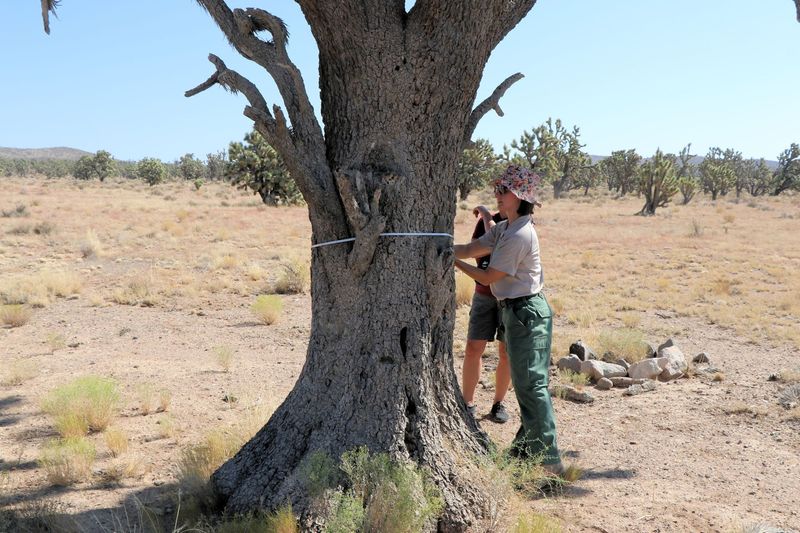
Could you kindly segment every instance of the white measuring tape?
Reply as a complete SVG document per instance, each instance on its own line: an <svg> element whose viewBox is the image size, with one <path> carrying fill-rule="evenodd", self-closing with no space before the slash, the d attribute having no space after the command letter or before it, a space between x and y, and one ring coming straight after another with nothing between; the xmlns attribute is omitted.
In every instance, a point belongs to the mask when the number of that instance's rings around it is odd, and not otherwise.
<svg viewBox="0 0 800 533"><path fill-rule="evenodd" d="M446 237L453 238L453 235L446 233L426 233L404 232L388 232L379 234L380 236L389 237L421 236ZM355 238L348 238L344 239L334 240L312 245L311 248L315 248L330 245L355 241Z"/></svg>

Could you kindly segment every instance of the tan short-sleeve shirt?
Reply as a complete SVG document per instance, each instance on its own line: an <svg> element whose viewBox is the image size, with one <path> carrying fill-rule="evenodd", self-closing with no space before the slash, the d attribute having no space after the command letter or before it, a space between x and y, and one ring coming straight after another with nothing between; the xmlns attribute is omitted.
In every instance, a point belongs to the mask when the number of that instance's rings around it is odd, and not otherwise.
<svg viewBox="0 0 800 533"><path fill-rule="evenodd" d="M507 274L504 278L490 285L491 291L498 300L521 297L539 293L543 287L543 280L538 238L529 216L521 216L509 225L507 220L498 223L484 235L478 239L481 245L492 248L492 252L489 267Z"/></svg>

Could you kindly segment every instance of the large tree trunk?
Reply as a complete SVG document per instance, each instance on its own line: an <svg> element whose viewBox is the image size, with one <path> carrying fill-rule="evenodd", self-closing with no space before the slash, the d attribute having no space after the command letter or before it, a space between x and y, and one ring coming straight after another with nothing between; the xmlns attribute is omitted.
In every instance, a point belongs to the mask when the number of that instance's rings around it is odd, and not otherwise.
<svg viewBox="0 0 800 533"><path fill-rule="evenodd" d="M471 110L484 65L493 47L533 5L534 0L467 5L420 1L406 14L401 1L336 2L299 0L320 49L320 82L324 136L320 131L304 93L301 76L285 55L285 30L266 12L255 10L230 12L220 0L200 0L240 52L265 66L278 83L293 125L290 131L279 109L270 112L258 90L212 55L217 72L189 95L219 83L243 92L252 105L244 112L282 156L308 204L314 244L352 237L356 240L312 249L312 325L306 362L295 387L264 428L212 476L213 486L230 512L272 509L288 502L309 521L314 519L301 474L304 462L317 451L337 460L343 452L364 444L374 453L386 452L396 460L412 460L426 469L443 494L446 508L438 526L444 530L462 530L489 513L493 497L476 477L472 458L487 451L487 439L466 411L453 368L454 284L452 238L424 236L380 237L381 232L428 232L452 234L457 188L455 172L460 151L481 115L497 106L497 99L520 75L509 77L488 100ZM267 28L273 35L275 44L265 48L253 31Z"/></svg>

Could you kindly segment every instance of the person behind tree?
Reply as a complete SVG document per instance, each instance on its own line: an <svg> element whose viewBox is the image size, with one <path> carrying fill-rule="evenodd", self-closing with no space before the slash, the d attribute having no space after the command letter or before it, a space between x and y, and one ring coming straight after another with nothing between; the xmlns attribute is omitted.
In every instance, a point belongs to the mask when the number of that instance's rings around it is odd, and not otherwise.
<svg viewBox="0 0 800 533"><path fill-rule="evenodd" d="M468 331L462 375L462 394L470 412L474 417L477 408L474 402L474 394L480 377L482 356L488 342L493 342L497 336L499 361L496 370L494 401L489 416L490 420L504 424L509 418L508 412L502 403L508 390L511 379L507 353L502 337L502 328L498 304L489 287L476 281L475 291L473 295L470 311ZM481 205L473 209L473 214L479 218L472 236L473 241L481 237L503 218L499 213L492 215L485 206ZM478 268L485 270L490 264L490 255L476 258Z"/></svg>
<svg viewBox="0 0 800 533"><path fill-rule="evenodd" d="M511 164L494 182L498 211L508 219L498 223L480 238L468 244L454 245L455 266L476 281L489 286L500 307L506 346L510 364L512 381L520 409L521 425L512 443L511 454L523 458L537 458L550 473L562 474L564 470L557 444L556 423L548 388L548 374L552 336L552 311L543 294L543 277L538 238L529 215L533 212L540 178L530 170ZM464 259L480 257L491 254L489 266L484 270L465 262Z"/></svg>

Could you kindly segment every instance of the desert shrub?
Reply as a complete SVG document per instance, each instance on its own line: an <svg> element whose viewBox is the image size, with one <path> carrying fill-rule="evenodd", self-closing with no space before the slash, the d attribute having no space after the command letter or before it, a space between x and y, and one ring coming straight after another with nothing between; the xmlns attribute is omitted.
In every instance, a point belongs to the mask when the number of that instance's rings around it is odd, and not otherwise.
<svg viewBox="0 0 800 533"><path fill-rule="evenodd" d="M323 494L327 489L337 486L341 477L341 473L335 461L322 451L315 451L305 462L302 467L301 473L307 493L312 497L317 497Z"/></svg>
<svg viewBox="0 0 800 533"><path fill-rule="evenodd" d="M30 319L32 315L32 311L29 306L18 304L13 304L9 305L4 305L0 306L0 323L12 327L19 327L27 323Z"/></svg>
<svg viewBox="0 0 800 533"><path fill-rule="evenodd" d="M274 286L274 291L279 294L297 294L306 292L310 284L310 267L307 261L302 260L298 258L292 258L285 261L281 264L282 272Z"/></svg>
<svg viewBox="0 0 800 533"><path fill-rule="evenodd" d="M417 466L392 461L387 454L378 454L370 455L366 447L361 447L342 454L341 468L348 480L352 497L361 502L364 513L362 524L358 530L394 533L422 531L440 514L443 507L443 501L439 490ZM352 517L353 503L338 507L340 512L347 511Z"/></svg>
<svg viewBox="0 0 800 533"><path fill-rule="evenodd" d="M279 318L283 308L282 300L278 296L272 295L259 295L251 306L251 310L258 320L263 323L269 325L275 323Z"/></svg>
<svg viewBox="0 0 800 533"><path fill-rule="evenodd" d="M43 411L53 417L56 428L63 437L76 437L84 434L89 431L102 431L108 426L117 412L119 401L119 394L116 382L110 379L96 376L83 376L50 392L45 398L42 405Z"/></svg>
<svg viewBox="0 0 800 533"><path fill-rule="evenodd" d="M0 377L0 384L7 386L15 386L20 385L26 381L36 376L38 372L36 365L31 361L27 359L15 359L3 365L2 377Z"/></svg>
<svg viewBox="0 0 800 533"><path fill-rule="evenodd" d="M43 448L39 458L39 464L44 470L48 481L55 485L66 486L87 479L91 474L91 470L96 454L95 449L91 442L82 437L50 440Z"/></svg>
<svg viewBox="0 0 800 533"><path fill-rule="evenodd" d="M127 452L129 447L129 439L127 434L122 430L118 428L108 428L104 434L104 440L112 456L117 457Z"/></svg>
<svg viewBox="0 0 800 533"><path fill-rule="evenodd" d="M234 353L233 349L229 346L224 345L222 346L216 346L213 350L216 362L222 370L224 372L229 372L234 358Z"/></svg>
<svg viewBox="0 0 800 533"><path fill-rule="evenodd" d="M365 511L363 504L360 498L351 493L346 493L341 490L335 490L330 497L330 516L326 519L325 533L349 533L358 531L362 531L362 524L364 523Z"/></svg>
<svg viewBox="0 0 800 533"><path fill-rule="evenodd" d="M788 386L782 390L779 396L779 401L780 405L787 409L791 409L800 406L800 383L796 383Z"/></svg>
<svg viewBox="0 0 800 533"><path fill-rule="evenodd" d="M475 287L475 283L471 278L459 272L455 276L456 287L455 292L456 306L466 305L470 305L471 303Z"/></svg>

